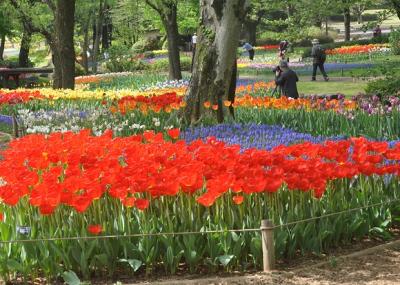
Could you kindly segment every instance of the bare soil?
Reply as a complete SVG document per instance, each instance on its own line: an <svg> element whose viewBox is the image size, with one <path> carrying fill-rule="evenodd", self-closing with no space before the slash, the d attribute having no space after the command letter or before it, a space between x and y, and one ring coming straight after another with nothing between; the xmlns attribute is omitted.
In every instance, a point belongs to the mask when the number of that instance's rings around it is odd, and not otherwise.
<svg viewBox="0 0 400 285"><path fill-rule="evenodd" d="M277 271L267 274L249 274L244 276L226 277L213 277L202 279L190 279L168 280L157 282L144 282L135 284L157 284L161 285L172 284L204 285L253 284L265 284L310 285L362 284L365 285L389 285L400 284L400 243L396 247L384 249L380 249L376 252L352 258L338 259L331 257L329 262L321 266L307 266L303 265L292 270L288 271Z"/></svg>

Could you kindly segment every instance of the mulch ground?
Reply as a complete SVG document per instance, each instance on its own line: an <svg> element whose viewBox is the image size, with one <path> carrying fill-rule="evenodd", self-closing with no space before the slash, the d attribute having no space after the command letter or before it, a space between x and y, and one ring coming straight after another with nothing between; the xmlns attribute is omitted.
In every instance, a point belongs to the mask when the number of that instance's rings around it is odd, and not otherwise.
<svg viewBox="0 0 400 285"><path fill-rule="evenodd" d="M131 285L138 284L152 284L165 285L169 284L190 285L220 285L257 284L276 285L274 284L301 285L334 285L345 284L382 285L389 285L400 284L400 245L393 248L381 250L367 255L341 260L332 258L326 265L318 267L312 266L302 266L289 271L277 271L267 274L248 274L243 276L223 277L214 277L199 279L185 279L167 280L155 282L151 281L150 282L130 283ZM113 284L111 283L102 283L105 284Z"/></svg>

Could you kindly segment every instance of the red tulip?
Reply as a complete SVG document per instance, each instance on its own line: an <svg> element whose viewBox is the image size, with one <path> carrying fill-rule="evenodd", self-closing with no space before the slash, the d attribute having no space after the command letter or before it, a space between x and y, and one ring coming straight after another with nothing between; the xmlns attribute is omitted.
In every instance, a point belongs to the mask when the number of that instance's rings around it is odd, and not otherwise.
<svg viewBox="0 0 400 285"><path fill-rule="evenodd" d="M177 129L172 129L167 131L168 135L173 139L175 140L179 138L180 132L180 130L176 128Z"/></svg>
<svg viewBox="0 0 400 285"><path fill-rule="evenodd" d="M143 211L144 210L148 208L149 206L149 201L146 199L137 199L135 202L136 209L137 207L138 209Z"/></svg>
<svg viewBox="0 0 400 285"><path fill-rule="evenodd" d="M88 232L94 235L99 235L103 230L102 226L97 224L95 225L89 225L88 228Z"/></svg>
<svg viewBox="0 0 400 285"><path fill-rule="evenodd" d="M232 198L234 203L237 205L239 205L243 203L244 197L242 196L235 196Z"/></svg>

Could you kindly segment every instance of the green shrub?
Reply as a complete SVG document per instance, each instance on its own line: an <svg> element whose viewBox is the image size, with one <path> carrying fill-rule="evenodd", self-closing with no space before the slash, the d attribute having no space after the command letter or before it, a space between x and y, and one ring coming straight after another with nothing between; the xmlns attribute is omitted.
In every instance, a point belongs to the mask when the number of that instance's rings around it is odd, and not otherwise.
<svg viewBox="0 0 400 285"><path fill-rule="evenodd" d="M370 94L384 96L389 96L398 95L398 94L400 90L400 76L387 76L386 78L372 81L368 83L366 90L365 90L367 94Z"/></svg>
<svg viewBox="0 0 400 285"><path fill-rule="evenodd" d="M146 51L156 50L160 48L160 43L158 39L156 38L149 38L147 39L141 39L135 43L132 47L132 51L135 53L143 53Z"/></svg>
<svg viewBox="0 0 400 285"><path fill-rule="evenodd" d="M119 45L121 46L116 45L108 49L109 57L106 63L106 69L110 72L119 72L130 71L143 70L147 68L146 64L142 61L133 59L133 54L131 50L126 46Z"/></svg>
<svg viewBox="0 0 400 285"><path fill-rule="evenodd" d="M398 30L393 30L390 34L390 38L389 38L391 46L392 51L394 55L400 55L400 29L396 29Z"/></svg>
<svg viewBox="0 0 400 285"><path fill-rule="evenodd" d="M82 65L81 65L77 63L75 63L75 76L81 76L86 75L86 73Z"/></svg>
<svg viewBox="0 0 400 285"><path fill-rule="evenodd" d="M120 72L131 71L144 70L148 69L148 65L142 61L141 60L127 59L124 59L120 60L110 60L106 63L106 67L107 71L112 72Z"/></svg>
<svg viewBox="0 0 400 285"><path fill-rule="evenodd" d="M155 61L151 64L149 66L149 70L152 71L158 72L159 71L168 71L169 66L169 62L168 58L163 58ZM191 58L186 56L182 56L180 59L181 65L181 70L188 71L190 70L191 66Z"/></svg>
<svg viewBox="0 0 400 285"><path fill-rule="evenodd" d="M5 60L0 60L0 67L17 68L19 67L19 61L18 56L11 56L13 57L9 57ZM33 63L29 58L28 67L34 67L34 65Z"/></svg>

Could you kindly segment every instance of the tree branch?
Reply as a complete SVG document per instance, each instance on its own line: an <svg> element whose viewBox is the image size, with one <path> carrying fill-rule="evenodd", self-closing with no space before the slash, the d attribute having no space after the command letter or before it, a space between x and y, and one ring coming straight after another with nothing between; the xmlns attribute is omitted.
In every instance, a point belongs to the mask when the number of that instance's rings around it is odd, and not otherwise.
<svg viewBox="0 0 400 285"><path fill-rule="evenodd" d="M32 33L39 33L43 35L49 43L53 41L53 36L50 32L43 28L38 27L34 25L31 17L25 13L18 3L18 1L16 0L10 0L10 4L16 9L20 16L23 23L23 25L25 25L28 30L32 31Z"/></svg>
<svg viewBox="0 0 400 285"><path fill-rule="evenodd" d="M156 11L161 15L162 13L162 9L161 9L158 7L157 6L155 3L150 0L145 0L146 4L150 6L150 7Z"/></svg>

